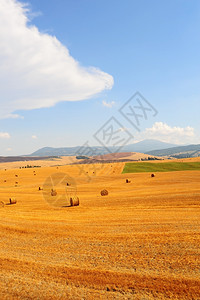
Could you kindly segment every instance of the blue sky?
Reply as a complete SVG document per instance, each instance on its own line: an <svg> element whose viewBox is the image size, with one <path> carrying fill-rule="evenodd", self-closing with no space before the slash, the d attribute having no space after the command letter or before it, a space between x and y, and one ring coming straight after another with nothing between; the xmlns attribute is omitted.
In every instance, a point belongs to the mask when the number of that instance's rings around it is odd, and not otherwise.
<svg viewBox="0 0 200 300"><path fill-rule="evenodd" d="M131 0L122 1L114 0L58 0L30 0L24 1L0 0L0 62L2 66L0 73L1 104L0 125L0 155L18 155L31 153L39 148L47 146L58 147L83 145L87 140L92 145L99 145L94 135L112 116L122 124L121 132L128 131L133 137L130 144L150 137L177 144L200 143L200 124L199 120L200 102L200 1L172 0L165 1ZM119 109L138 90L158 112L154 117L150 112L147 119L140 119L141 131L137 131L128 120L120 114ZM22 7L22 3L28 4L26 13Z"/></svg>

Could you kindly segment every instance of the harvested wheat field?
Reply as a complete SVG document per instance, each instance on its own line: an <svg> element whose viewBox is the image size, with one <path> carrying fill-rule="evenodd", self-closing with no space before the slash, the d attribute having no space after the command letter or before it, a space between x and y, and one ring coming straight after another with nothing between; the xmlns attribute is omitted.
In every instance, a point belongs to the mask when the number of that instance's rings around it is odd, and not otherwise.
<svg viewBox="0 0 200 300"><path fill-rule="evenodd" d="M156 172L156 176L152 178L150 173L136 173L122 174L125 163L109 163L107 164L62 166L58 167L43 167L36 169L14 169L0 170L0 201L4 204L0 205L0 299L174 299L200 299L200 176L200 170L190 171ZM81 200L78 206L70 206L70 197L77 197ZM16 199L16 203L8 206L10 197ZM105 188L109 194L102 197L100 193ZM51 196L52 189L57 192ZM126 184L127 177L130 183Z"/></svg>
<svg viewBox="0 0 200 300"><path fill-rule="evenodd" d="M20 168L24 168L28 165L31 167L37 166L42 167L52 167L69 164L76 162L76 157L74 156L62 156L58 157L50 157L42 160L42 157L41 159L33 160L29 160L29 157L27 157L27 160L23 161L4 162L1 162L0 165L0 170L2 169L6 169Z"/></svg>

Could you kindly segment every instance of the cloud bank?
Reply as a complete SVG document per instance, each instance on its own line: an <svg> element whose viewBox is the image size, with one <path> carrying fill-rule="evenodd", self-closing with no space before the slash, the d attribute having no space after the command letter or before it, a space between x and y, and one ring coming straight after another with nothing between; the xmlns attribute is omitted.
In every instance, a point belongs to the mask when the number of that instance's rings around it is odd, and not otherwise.
<svg viewBox="0 0 200 300"><path fill-rule="evenodd" d="M165 123L161 122L155 122L151 128L148 128L143 132L136 137L136 138L141 140L144 139L157 139L161 141L177 144L198 143L200 143L200 139L199 138L196 134L194 128L189 126L185 127L186 128L175 126L173 127Z"/></svg>
<svg viewBox="0 0 200 300"><path fill-rule="evenodd" d="M113 85L113 77L94 67L86 68L81 66L70 54L67 48L58 41L56 37L46 34L41 33L35 26L29 26L29 21L27 15L27 9L18 0L0 0L0 75L0 90L1 94L0 107L0 118L11 115L15 110L24 110L48 107L52 106L61 101L75 101L87 99L100 92L106 89L111 89Z"/></svg>
<svg viewBox="0 0 200 300"><path fill-rule="evenodd" d="M0 132L0 139L9 139L10 138L10 134L6 132Z"/></svg>

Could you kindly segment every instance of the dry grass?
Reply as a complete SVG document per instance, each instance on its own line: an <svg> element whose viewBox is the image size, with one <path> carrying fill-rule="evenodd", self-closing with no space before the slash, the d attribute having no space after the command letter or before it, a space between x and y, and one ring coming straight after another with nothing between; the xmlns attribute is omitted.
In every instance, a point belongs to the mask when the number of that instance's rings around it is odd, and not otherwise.
<svg viewBox="0 0 200 300"><path fill-rule="evenodd" d="M37 177L31 169L23 169L16 171L20 179L19 186L15 187L15 169L0 170L0 189L1 201L6 203L9 197L15 197L18 205L2 206L0 212L0 299L133 299L200 299L200 254L199 250L200 240L200 187L199 183L200 171L184 171L168 173L157 173L153 181L149 173L129 174L130 185L126 184L126 174L121 174L124 163L113 163L100 166L84 165L84 172L79 170L79 166L64 166L57 168L49 167L37 169ZM80 206L75 207L55 208L49 205L43 198L43 191L38 191L38 186L42 187L47 177L56 172L63 172L75 178L77 187L77 194L80 199ZM58 196L68 192L69 187L59 182L55 187ZM104 199L99 192L102 186L109 190L109 195Z"/></svg>
<svg viewBox="0 0 200 300"><path fill-rule="evenodd" d="M44 160L36 160L24 161L8 162L0 163L0 169L6 171L8 170L6 169L12 169L17 168L24 167L28 165L33 167L34 166L49 167L60 166L73 163L73 162L77 162L76 157L74 156L64 156L59 158L55 158Z"/></svg>

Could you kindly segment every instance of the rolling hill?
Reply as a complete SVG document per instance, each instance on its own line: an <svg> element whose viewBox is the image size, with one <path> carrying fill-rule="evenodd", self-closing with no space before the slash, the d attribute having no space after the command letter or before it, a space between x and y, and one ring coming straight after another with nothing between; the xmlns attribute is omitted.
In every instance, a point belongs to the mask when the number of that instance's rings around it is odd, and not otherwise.
<svg viewBox="0 0 200 300"><path fill-rule="evenodd" d="M147 154L159 156L171 156L175 158L181 158L196 157L200 156L200 144L195 145L181 146L169 148L159 150L155 150L146 152Z"/></svg>
<svg viewBox="0 0 200 300"><path fill-rule="evenodd" d="M60 148L46 147L40 149L29 155L30 156L67 156L86 155L90 156L103 155L109 153L104 147L100 146L93 146L92 149L91 153L88 152L88 147L77 146L75 147L64 147ZM158 140L154 140L149 139L139 142L133 144L127 145L126 145L118 150L119 147L110 147L110 153L121 152L134 152L145 153L148 151L164 149L176 146L177 145L162 142Z"/></svg>

